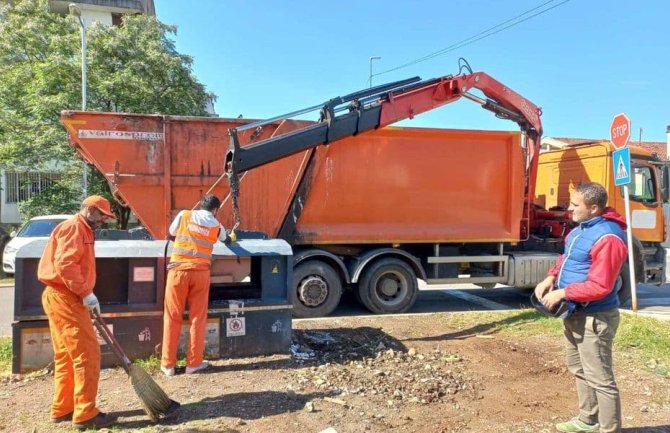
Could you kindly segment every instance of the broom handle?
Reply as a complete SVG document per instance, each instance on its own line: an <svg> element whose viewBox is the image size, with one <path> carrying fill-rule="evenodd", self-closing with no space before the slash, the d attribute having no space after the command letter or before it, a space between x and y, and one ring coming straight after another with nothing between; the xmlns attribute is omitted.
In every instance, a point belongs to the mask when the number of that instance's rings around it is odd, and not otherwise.
<svg viewBox="0 0 670 433"><path fill-rule="evenodd" d="M114 353L121 362L124 369L128 374L130 371L130 361L118 342L113 335L100 315L96 310L92 310L91 315L95 326L105 341L111 348Z"/></svg>

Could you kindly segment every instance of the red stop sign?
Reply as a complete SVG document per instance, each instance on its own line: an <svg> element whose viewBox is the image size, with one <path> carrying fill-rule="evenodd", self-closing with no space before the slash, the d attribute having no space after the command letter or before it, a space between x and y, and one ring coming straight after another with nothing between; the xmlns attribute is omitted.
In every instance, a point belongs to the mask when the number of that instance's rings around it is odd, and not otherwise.
<svg viewBox="0 0 670 433"><path fill-rule="evenodd" d="M630 120L625 113L620 113L614 117L610 128L611 138L612 143L614 144L616 148L621 148L626 146L629 140L630 136Z"/></svg>

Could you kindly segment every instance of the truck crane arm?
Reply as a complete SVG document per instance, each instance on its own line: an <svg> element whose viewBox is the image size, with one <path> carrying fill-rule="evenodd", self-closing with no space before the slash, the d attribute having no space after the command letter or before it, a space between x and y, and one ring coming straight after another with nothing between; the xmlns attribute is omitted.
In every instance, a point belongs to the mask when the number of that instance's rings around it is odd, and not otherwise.
<svg viewBox="0 0 670 433"><path fill-rule="evenodd" d="M540 108L514 91L483 72L474 72L468 74L450 75L424 81L416 77L374 87L332 99L322 104L269 119L250 123L238 128L230 128L229 133L230 141L226 155L224 169L230 183L235 226L239 225L239 213L237 203L239 191L239 174L305 150L389 125L458 100L462 97L476 102L499 117L511 120L517 123L526 136L526 190L525 221L522 225L522 237L528 237L529 215L533 194L542 129ZM240 143L240 133L251 130L259 133L265 124L301 115L320 109L319 121L309 125L278 136L271 137L242 147ZM477 89L485 95L485 99L469 93L470 89Z"/></svg>
<svg viewBox="0 0 670 433"><path fill-rule="evenodd" d="M497 116L515 121L523 131L533 136L541 136L542 130L540 118L541 110L531 102L482 71L458 76L449 76L422 81L417 77L378 86L332 99L323 104L264 120L229 129L230 143L226 158L226 171L240 173L308 149L389 125L450 103L464 97L479 103L484 108L494 112ZM260 128L269 123L311 112L320 109L320 119L317 123L243 147L239 144L239 133L247 130ZM474 87L482 92L488 99L483 99L467 92ZM345 114L337 114L345 110Z"/></svg>

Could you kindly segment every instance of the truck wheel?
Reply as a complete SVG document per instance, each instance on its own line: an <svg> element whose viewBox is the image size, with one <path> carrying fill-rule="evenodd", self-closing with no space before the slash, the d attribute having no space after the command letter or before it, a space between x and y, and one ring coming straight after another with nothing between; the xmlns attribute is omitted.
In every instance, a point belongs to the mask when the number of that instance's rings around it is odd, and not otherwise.
<svg viewBox="0 0 670 433"><path fill-rule="evenodd" d="M403 313L410 309L415 302L418 294L418 284L414 270L405 262L399 259L391 258L386 258L375 262L365 269L359 283L359 297L364 306L374 313L380 314L389 313Z"/></svg>
<svg viewBox="0 0 670 433"><path fill-rule="evenodd" d="M293 272L295 296L293 308L293 315L298 318L319 317L326 316L333 312L338 305L342 295L342 285L340 277L333 267L323 261L317 260L309 260L299 264L294 268Z"/></svg>

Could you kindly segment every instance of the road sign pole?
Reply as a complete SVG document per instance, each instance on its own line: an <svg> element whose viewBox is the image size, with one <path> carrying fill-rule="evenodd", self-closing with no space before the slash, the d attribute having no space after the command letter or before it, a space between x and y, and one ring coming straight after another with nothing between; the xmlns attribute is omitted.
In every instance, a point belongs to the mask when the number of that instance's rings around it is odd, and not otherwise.
<svg viewBox="0 0 670 433"><path fill-rule="evenodd" d="M635 267L633 249L632 232L630 210L629 188L627 184L623 186L624 193L625 213L625 219L627 226L626 234L627 234L628 257L631 293L631 306L633 311L637 313L638 303L636 289Z"/></svg>
<svg viewBox="0 0 670 433"><path fill-rule="evenodd" d="M630 159L630 152L627 146L630 136L631 125L628 116L624 113L620 113L614 117L610 126L610 132L611 140L617 150L613 152L613 169L616 186L623 186L625 210L625 219L627 227L627 241L631 296L631 306L633 311L637 312L638 305L636 287L636 282L635 267L632 234L630 204L629 190L628 185L632 179Z"/></svg>

